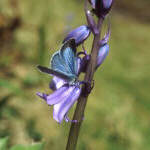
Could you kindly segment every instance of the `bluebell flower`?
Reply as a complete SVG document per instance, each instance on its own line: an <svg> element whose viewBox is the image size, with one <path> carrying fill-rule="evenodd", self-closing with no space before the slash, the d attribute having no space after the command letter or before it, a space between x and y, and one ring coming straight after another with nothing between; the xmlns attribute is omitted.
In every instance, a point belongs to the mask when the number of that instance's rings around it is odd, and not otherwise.
<svg viewBox="0 0 150 150"><path fill-rule="evenodd" d="M64 118L66 122L70 121L70 119L68 119L68 113L71 108L75 102L76 102L80 95L81 91L80 85L73 85L65 84L60 87L59 88L61 80L60 78L59 81L60 82L55 82L55 86L59 89L57 89L51 94L46 94L38 92L37 95L45 100L47 104L51 106L53 105L53 118L59 123L61 123Z"/></svg>
<svg viewBox="0 0 150 150"><path fill-rule="evenodd" d="M98 52L97 60L97 64L96 69L103 63L106 58L107 54L108 56L109 49L109 45L107 44L105 44L101 46Z"/></svg>
<svg viewBox="0 0 150 150"><path fill-rule="evenodd" d="M108 55L109 51L109 45L107 44L103 44L105 45L100 46L98 53L97 60L97 64L95 69L98 69L104 61L105 60L107 55ZM91 56L87 54L81 59L80 64L80 72L86 72L87 67L90 60L90 58Z"/></svg>
<svg viewBox="0 0 150 150"><path fill-rule="evenodd" d="M64 40L63 39L63 43L71 39L75 39L75 42L76 46L77 46L84 42L89 36L91 32L91 31L90 27L86 25L83 25L75 29L68 33Z"/></svg>
<svg viewBox="0 0 150 150"><path fill-rule="evenodd" d="M107 54L108 56L109 51L109 47L108 43L110 35L110 26L109 24L108 30L103 39L102 40L101 39L99 43L100 47L98 53L97 60L97 64L96 69L103 63L106 58Z"/></svg>

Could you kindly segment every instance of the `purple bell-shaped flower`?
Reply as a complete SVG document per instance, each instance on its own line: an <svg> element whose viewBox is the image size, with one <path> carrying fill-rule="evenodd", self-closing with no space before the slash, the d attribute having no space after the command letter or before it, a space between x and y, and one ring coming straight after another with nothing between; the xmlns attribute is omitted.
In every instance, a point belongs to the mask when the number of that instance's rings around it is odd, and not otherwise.
<svg viewBox="0 0 150 150"><path fill-rule="evenodd" d="M75 42L76 46L77 46L84 42L89 36L91 32L90 26L89 28L87 25L83 25L75 29L68 33L64 40L63 39L63 43L71 39L75 39Z"/></svg>
<svg viewBox="0 0 150 150"><path fill-rule="evenodd" d="M79 97L81 92L81 88L79 84L75 85L70 85L68 84L63 80L57 77L54 77L51 83L51 88L55 89L55 91L51 94L48 95L48 94L37 92L37 95L46 101L47 104L51 106L53 105L53 118L59 123L61 123L64 119L66 122L70 121L75 122L75 120L70 120L67 115L69 111L73 105L77 100Z"/></svg>
<svg viewBox="0 0 150 150"><path fill-rule="evenodd" d="M107 44L103 45L102 45L99 50L97 60L97 64L96 69L102 64L108 54L109 50L109 45Z"/></svg>

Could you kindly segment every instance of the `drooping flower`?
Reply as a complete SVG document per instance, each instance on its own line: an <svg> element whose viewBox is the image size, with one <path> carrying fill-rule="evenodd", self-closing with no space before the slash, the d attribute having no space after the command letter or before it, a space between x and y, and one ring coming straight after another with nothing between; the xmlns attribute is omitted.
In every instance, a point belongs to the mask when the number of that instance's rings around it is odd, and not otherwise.
<svg viewBox="0 0 150 150"><path fill-rule="evenodd" d="M51 94L49 95L42 93L38 92L37 95L44 99L47 103L47 104L51 106L53 105L53 118L59 123L61 123L63 120L64 118L68 123L68 112L71 108L75 102L76 102L80 95L81 91L80 85L70 85L66 84L62 86L56 90ZM56 83L56 84L56 88L58 86L57 84L59 84L60 83Z"/></svg>
<svg viewBox="0 0 150 150"><path fill-rule="evenodd" d="M68 123L67 117L68 119L68 112L75 102L76 102L80 95L81 91L81 90L80 86L75 86L75 85L73 86L69 86L65 94L65 96L63 92L64 97L60 102L60 103L54 105L54 109L53 114L54 119L58 122L61 123L64 118Z"/></svg>
<svg viewBox="0 0 150 150"><path fill-rule="evenodd" d="M91 31L90 27L86 25L83 25L69 32L63 41L63 43L71 39L75 39L75 42L76 46L80 45L82 43L88 38L91 32Z"/></svg>

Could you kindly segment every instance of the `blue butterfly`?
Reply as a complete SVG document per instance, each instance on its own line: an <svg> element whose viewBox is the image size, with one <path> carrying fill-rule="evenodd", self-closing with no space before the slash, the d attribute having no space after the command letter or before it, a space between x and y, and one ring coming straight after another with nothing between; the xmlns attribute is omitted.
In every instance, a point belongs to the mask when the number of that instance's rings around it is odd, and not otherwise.
<svg viewBox="0 0 150 150"><path fill-rule="evenodd" d="M78 63L77 59L78 59L76 55L76 49L75 40L73 39L71 39L64 43L64 44L59 51L55 52L52 57L50 62L51 64L51 69L46 67L41 66L37 66L40 71L46 73L50 74L63 79L70 83L71 82L75 82L77 80L78 74Z"/></svg>

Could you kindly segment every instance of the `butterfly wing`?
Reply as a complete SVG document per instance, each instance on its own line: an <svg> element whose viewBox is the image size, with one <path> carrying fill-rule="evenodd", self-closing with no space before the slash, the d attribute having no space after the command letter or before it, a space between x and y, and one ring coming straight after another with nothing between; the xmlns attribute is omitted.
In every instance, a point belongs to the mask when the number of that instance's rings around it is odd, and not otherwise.
<svg viewBox="0 0 150 150"><path fill-rule="evenodd" d="M62 48L53 55L51 61L51 66L52 70L54 70L63 74L67 76L68 76L68 79L69 77L71 81L72 80L76 78L77 76L77 66L76 57L75 55L76 51L75 40L73 39L69 40L62 46Z"/></svg>
<svg viewBox="0 0 150 150"><path fill-rule="evenodd" d="M78 66L77 65L76 53L76 49L75 40L73 39L71 39L67 41L62 47L60 51L60 56L65 63L67 68L72 75L77 76L77 70Z"/></svg>
<svg viewBox="0 0 150 150"><path fill-rule="evenodd" d="M37 67L41 72L49 74L55 76L59 78L61 78L68 81L69 80L71 80L69 79L71 78L66 75L60 72L50 69L49 68L38 65Z"/></svg>
<svg viewBox="0 0 150 150"><path fill-rule="evenodd" d="M60 56L60 52L58 51L55 53L54 54L52 57L51 62L51 67L54 71L55 70L59 72L63 72L67 74L69 73L69 71L66 66L65 62L63 60Z"/></svg>

